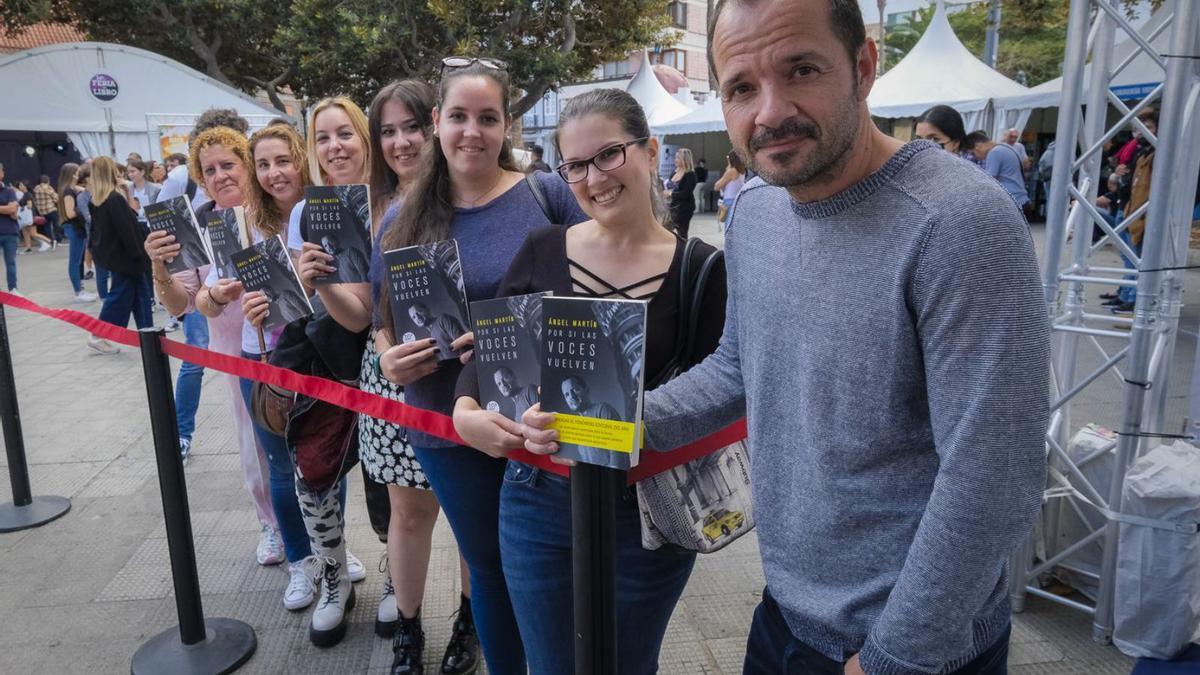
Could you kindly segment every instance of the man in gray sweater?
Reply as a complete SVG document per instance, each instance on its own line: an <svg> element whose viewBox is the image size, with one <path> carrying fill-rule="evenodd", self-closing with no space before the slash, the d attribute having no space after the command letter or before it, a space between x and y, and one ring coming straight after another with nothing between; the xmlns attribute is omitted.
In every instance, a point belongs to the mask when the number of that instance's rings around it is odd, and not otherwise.
<svg viewBox="0 0 1200 675"><path fill-rule="evenodd" d="M1048 415L1049 329L1031 236L1013 200L988 175L926 140L905 145L876 130L866 104L878 60L854 0L721 0L709 45L733 147L760 176L741 191L726 240L728 287L727 325L718 351L676 380L646 395L644 409L650 447L668 451L747 416L754 502L767 589L754 617L746 655L745 673L996 674L1005 673L1010 622L1006 561L1033 525L1044 483L1044 432ZM528 449L553 453L553 436L537 414L526 416Z"/></svg>

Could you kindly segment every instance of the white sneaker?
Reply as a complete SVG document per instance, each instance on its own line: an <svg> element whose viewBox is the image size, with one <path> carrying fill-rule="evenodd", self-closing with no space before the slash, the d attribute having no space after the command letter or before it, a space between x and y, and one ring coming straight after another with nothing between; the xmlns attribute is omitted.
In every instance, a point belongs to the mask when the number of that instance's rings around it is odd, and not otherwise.
<svg viewBox="0 0 1200 675"><path fill-rule="evenodd" d="M346 553L347 563L347 574L351 581L356 583L362 581L366 578L366 572L362 562L347 549Z"/></svg>
<svg viewBox="0 0 1200 675"><path fill-rule="evenodd" d="M318 647L331 647L341 641L345 634L347 626L347 613L355 607L355 592L349 578L336 558L327 557L321 560L324 566L323 573L319 581L319 600L312 614L309 634L311 642Z"/></svg>
<svg viewBox="0 0 1200 675"><path fill-rule="evenodd" d="M74 296L74 303L81 304L93 302L97 300L99 296L85 291L81 291Z"/></svg>
<svg viewBox="0 0 1200 675"><path fill-rule="evenodd" d="M312 555L300 561L288 564L290 579L283 598L283 603L286 609L294 611L308 607L314 601L316 584L321 570L321 561Z"/></svg>
<svg viewBox="0 0 1200 675"><path fill-rule="evenodd" d="M37 250L39 252L44 252L48 251L52 249L51 245L44 242L40 242L39 247Z"/></svg>
<svg viewBox="0 0 1200 675"><path fill-rule="evenodd" d="M120 352L119 348L111 342L105 339L94 336L88 337L87 346L93 350L101 354L115 354Z"/></svg>
<svg viewBox="0 0 1200 675"><path fill-rule="evenodd" d="M23 298L26 297L23 293L16 289L9 289L8 293L15 296Z"/></svg>
<svg viewBox="0 0 1200 675"><path fill-rule="evenodd" d="M269 525L263 524L256 552L256 559L259 565L268 566L281 564L286 558L284 549L279 532Z"/></svg>
<svg viewBox="0 0 1200 675"><path fill-rule="evenodd" d="M389 573L384 570L384 585L377 609L377 616L375 624L375 632L379 637L390 638L395 634L399 621L399 613L394 592L394 587Z"/></svg>

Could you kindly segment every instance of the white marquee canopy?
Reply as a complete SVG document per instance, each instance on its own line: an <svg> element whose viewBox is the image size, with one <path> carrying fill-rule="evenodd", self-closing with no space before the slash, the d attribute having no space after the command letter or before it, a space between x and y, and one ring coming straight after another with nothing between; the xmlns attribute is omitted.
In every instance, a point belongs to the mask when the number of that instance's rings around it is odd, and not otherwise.
<svg viewBox="0 0 1200 675"><path fill-rule="evenodd" d="M943 1L938 0L934 16L921 38L905 57L877 80L867 100L872 116L887 118L902 118L915 117L934 105L942 104L951 106L962 114L968 130L987 127L989 109L993 99L1020 95L1029 92L1027 88L991 68L974 56L959 40L950 25Z"/></svg>
<svg viewBox="0 0 1200 675"><path fill-rule="evenodd" d="M688 113L691 109L670 94L658 79L649 61L648 54L643 52L642 65L626 87L626 91L642 106L650 126L655 133L661 133L658 128Z"/></svg>
<svg viewBox="0 0 1200 675"><path fill-rule="evenodd" d="M189 127L199 113L211 107L235 108L257 128L280 113L176 61L142 49L106 43L84 42L49 45L0 57L0 91L27 93L21 96L6 96L0 119L0 130L65 132L83 156L112 155L122 159L131 151L150 157L159 157L159 124Z"/></svg>

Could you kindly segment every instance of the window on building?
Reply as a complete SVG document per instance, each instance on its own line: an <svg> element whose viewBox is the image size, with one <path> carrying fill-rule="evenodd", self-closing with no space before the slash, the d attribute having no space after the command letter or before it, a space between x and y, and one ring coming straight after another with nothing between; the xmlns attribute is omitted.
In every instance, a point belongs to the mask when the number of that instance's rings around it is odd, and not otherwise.
<svg viewBox="0 0 1200 675"><path fill-rule="evenodd" d="M674 27L686 30L688 26L687 22L688 18L688 8L686 2L675 1L668 3L668 14Z"/></svg>
<svg viewBox="0 0 1200 675"><path fill-rule="evenodd" d="M657 53L651 55L651 61L656 64L659 63L671 66L682 73L686 73L686 51L679 49L665 49Z"/></svg>
<svg viewBox="0 0 1200 675"><path fill-rule="evenodd" d="M602 65L602 77L606 79L627 76L630 71L629 59L619 61L607 62Z"/></svg>

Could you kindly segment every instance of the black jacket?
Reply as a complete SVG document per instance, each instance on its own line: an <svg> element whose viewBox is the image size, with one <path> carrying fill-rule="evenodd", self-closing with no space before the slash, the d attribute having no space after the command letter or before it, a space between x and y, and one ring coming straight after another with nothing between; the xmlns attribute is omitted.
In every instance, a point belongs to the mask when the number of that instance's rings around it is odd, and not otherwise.
<svg viewBox="0 0 1200 675"><path fill-rule="evenodd" d="M92 227L89 242L96 263L105 269L127 275L143 274L150 270L150 261L144 250L145 230L137 219L137 215L119 191L114 191L102 204L91 206Z"/></svg>

